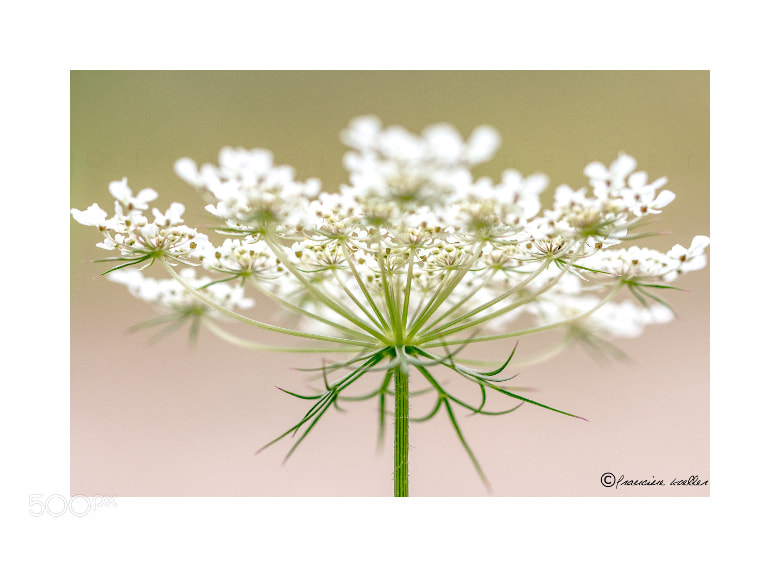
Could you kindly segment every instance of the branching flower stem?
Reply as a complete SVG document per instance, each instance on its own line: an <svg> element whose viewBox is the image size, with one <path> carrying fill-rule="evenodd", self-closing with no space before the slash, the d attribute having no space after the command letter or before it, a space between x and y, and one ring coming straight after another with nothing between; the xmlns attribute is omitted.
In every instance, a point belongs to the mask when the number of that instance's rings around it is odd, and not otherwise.
<svg viewBox="0 0 780 567"><path fill-rule="evenodd" d="M350 336L364 338L364 335L357 331L336 323L329 319L306 310L282 298L266 289L253 280L252 283L253 287L268 298L294 313L317 321L325 324Z"/></svg>
<svg viewBox="0 0 780 567"><path fill-rule="evenodd" d="M441 337L450 335L475 325L484 320L489 320L493 318L497 315L492 313L477 321L471 322L446 332L445 330L482 312L510 297L514 294L523 289L539 275L545 271L553 260L549 259L544 262L529 276L516 286L493 299L466 313L434 329L432 324L423 332L419 340L423 343L431 337ZM511 305L508 309L504 309L504 312L515 308L523 303L530 301L555 285L564 272L562 270L559 274L539 290L527 296L520 302Z"/></svg>
<svg viewBox="0 0 780 567"><path fill-rule="evenodd" d="M226 331L217 324L208 318L203 318L204 327L221 339L230 344L244 348L255 350L271 352L298 353L352 353L364 351L364 349L356 347L351 348L347 347L342 348L336 347L286 347L275 345L270 345L259 343L238 337L233 334Z"/></svg>
<svg viewBox="0 0 780 567"><path fill-rule="evenodd" d="M433 329L440 323L462 308L463 304L467 304L478 292L490 284L497 273L495 269L491 269L488 273L482 277L480 281L473 285L471 290L468 294L464 296L463 300L453 304L449 309L440 315L433 321L429 323L419 332L423 336ZM458 321L452 320L447 325L453 324ZM468 314L462 317L468 318Z"/></svg>
<svg viewBox="0 0 780 567"><path fill-rule="evenodd" d="M404 329L408 329L408 320L409 308L412 292L412 283L417 251L416 248L412 248L409 252L407 260L407 268L405 286L403 297L403 310L401 316L402 325Z"/></svg>
<svg viewBox="0 0 780 567"><path fill-rule="evenodd" d="M327 295L322 292L315 286L311 284L289 260L273 239L269 238L267 242L269 247L280 261L301 284L311 293L325 305L337 313L357 326L381 341L384 341L384 336L379 332L356 317L346 308Z"/></svg>
<svg viewBox="0 0 780 567"><path fill-rule="evenodd" d="M474 247L466 265L457 270L451 270L445 279L440 288L423 311L414 322L408 332L408 336L414 337L427 320L434 315L438 309L448 298L462 280L469 272L478 259L484 243L480 243Z"/></svg>
<svg viewBox="0 0 780 567"><path fill-rule="evenodd" d="M569 249L568 246L557 255L544 260L535 271L517 285L473 310L450 321L429 332L427 330L434 326L429 325L420 340L424 342L432 336L441 337L450 335L480 324L504 313L512 311L521 305L526 304L555 286L567 271L561 268L558 274L539 289L525 296L518 301L503 308L497 312L489 314L479 319L450 330L444 333L445 330L460 322L468 319L488 309L527 287L533 280L541 274L564 253ZM579 254L585 244L581 244L577 252Z"/></svg>
<svg viewBox="0 0 780 567"><path fill-rule="evenodd" d="M583 319L608 303L616 296L618 292L623 286L623 282L618 282L613 288L611 292L592 308L582 312L572 317L551 323L511 332L484 336L479 336L467 339L457 339L446 341L435 341L425 345L430 348L439 347L446 347L455 345L498 340L526 335L544 331L571 324Z"/></svg>
<svg viewBox="0 0 780 567"><path fill-rule="evenodd" d="M520 299L493 312L491 312L479 318L467 322L454 328L450 328L455 321L462 321L479 313L507 298L513 290L507 293L461 317L436 329L421 337L419 340L424 343L432 339L443 338L482 324L504 314L512 311L523 305L527 304L539 297L554 286L565 272L561 270L556 277L547 282L540 288L524 296Z"/></svg>
<svg viewBox="0 0 780 567"><path fill-rule="evenodd" d="M350 268L350 270L368 303L379 321L379 324L375 323L388 333L390 327L387 322L381 311L374 300L371 293L367 289L364 281L359 272L356 268L353 260L346 243L343 240L340 244L345 258ZM367 310L363 306L350 292L349 295L358 306L368 315ZM339 281L346 291L346 286L339 279Z"/></svg>
<svg viewBox="0 0 780 567"><path fill-rule="evenodd" d="M337 270L334 270L334 278L349 299L364 313L368 320L378 328L382 328L389 335L389 328L375 302L371 298L369 301L370 305L379 319L377 320L375 317L352 292L343 281ZM361 283L361 287L363 287L362 280ZM370 298L370 294L366 296Z"/></svg>
<svg viewBox="0 0 780 567"><path fill-rule="evenodd" d="M337 337L331 337L298 331L263 323L230 310L209 298L206 294L192 286L185 280L166 262L162 262L166 269L173 277L176 281L206 305L229 317L248 324L254 327L286 335L327 342L352 345L364 348L370 348L376 345L367 342Z"/></svg>
<svg viewBox="0 0 780 567"><path fill-rule="evenodd" d="M380 273L388 317L394 339L397 344L403 342L403 332L400 325L400 321L398 321L398 312L396 308L396 303L394 295L394 289L390 284L387 273L385 248L381 240L381 236L378 230L376 234L377 239L376 243Z"/></svg>

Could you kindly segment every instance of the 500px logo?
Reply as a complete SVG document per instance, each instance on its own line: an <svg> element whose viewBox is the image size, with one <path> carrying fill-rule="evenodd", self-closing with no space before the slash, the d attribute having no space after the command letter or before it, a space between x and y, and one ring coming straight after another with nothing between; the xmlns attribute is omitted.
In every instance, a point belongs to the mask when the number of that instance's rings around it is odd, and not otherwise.
<svg viewBox="0 0 780 567"><path fill-rule="evenodd" d="M85 516L89 513L101 507L117 506L116 500L116 496L111 496L97 495L90 497L79 495L68 497L58 494L50 495L44 499L43 494L29 494L29 512L31 516L38 517L47 514L51 516L58 517L68 513L74 516L81 517Z"/></svg>

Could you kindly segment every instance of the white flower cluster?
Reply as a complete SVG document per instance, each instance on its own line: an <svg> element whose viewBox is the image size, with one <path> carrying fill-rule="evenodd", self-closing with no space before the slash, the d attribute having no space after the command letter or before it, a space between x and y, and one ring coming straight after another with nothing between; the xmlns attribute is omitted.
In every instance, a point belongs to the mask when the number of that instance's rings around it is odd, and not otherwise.
<svg viewBox="0 0 780 567"><path fill-rule="evenodd" d="M101 248L120 253L119 259L127 261L125 266L163 258L169 261L196 264L203 260L205 250L210 246L207 236L183 224L181 216L185 209L180 203L172 203L166 212L162 214L156 207L152 211L154 219L150 220L142 211L149 209L147 204L157 198L157 193L152 189L143 189L134 197L126 178L109 184L109 191L115 199L114 216L109 219L107 213L95 203L84 211L72 208L71 213L76 221L83 225L97 227L104 236L104 241L96 245Z"/></svg>
<svg viewBox="0 0 780 567"><path fill-rule="evenodd" d="M207 210L222 219L226 225L240 233L261 235L276 232L282 226L293 227L300 226L305 220L304 212L309 200L320 192L320 180L311 179L304 183L295 182L293 169L288 166L274 166L271 152L259 149L248 151L242 148L224 148L219 155L219 166L205 165L199 171L192 159L182 158L175 163L175 171L187 182L210 195L217 203L207 205Z"/></svg>
<svg viewBox="0 0 780 567"><path fill-rule="evenodd" d="M606 250L599 254L583 259L582 264L586 266L627 282L644 282L661 281L670 282L687 272L702 269L706 264L706 257L704 251L709 243L708 237L700 235L695 237L689 247L678 244L664 254L656 250L634 246L627 249L614 249Z"/></svg>
<svg viewBox="0 0 780 567"><path fill-rule="evenodd" d="M142 270L129 268L112 272L106 277L115 282L125 285L134 297L159 305L164 311L178 313L184 315L201 315L210 310L203 302L190 292L178 281L174 279L159 279L144 277ZM253 299L245 297L243 288L233 286L220 282L215 282L206 276L198 278L194 269L186 268L181 271L180 275L183 281L194 288L203 288L203 293L212 301L219 304L225 309L230 310L252 308L255 303ZM220 317L219 311L214 316Z"/></svg>
<svg viewBox="0 0 780 567"><path fill-rule="evenodd" d="M176 173L210 199L206 209L221 220L220 232L231 237L216 246L206 236L182 224L183 206L174 203L164 215L154 208L152 221L140 213L157 194L146 188L134 198L124 179L108 187L117 201L112 219L95 204L85 211L71 211L77 222L98 227L106 239L98 246L119 252L121 258L135 263L162 258L167 266L180 261L201 266L227 280L250 284L309 323L299 331L327 340L350 341L365 348L391 345L438 346L467 342L461 335L508 324L521 313L537 318L540 328L574 325L612 336L636 336L646 324L670 319L665 307L615 301L616 292L625 286L642 302L681 274L704 267L708 237L696 235L690 246L677 245L666 253L636 246L618 247L638 237L633 230L644 217L657 214L675 198L663 178L651 182L632 157L621 155L609 166L594 161L584 168L591 188L557 187L552 209L542 211L539 196L547 184L547 177L506 170L498 182L473 176L470 168L491 158L500 145L499 133L487 126L478 127L465 141L451 125L428 126L419 137L398 126L384 128L375 116L355 119L341 137L350 149L343 160L350 180L336 192L323 192L319 180L297 181L292 167L275 165L270 151L224 148L219 155L219 165L198 166L188 157L175 162ZM160 302L147 278L121 280L142 298ZM169 281L195 298L202 284ZM520 330L468 339L483 340L521 335ZM242 308L247 304L235 300L233 307Z"/></svg>

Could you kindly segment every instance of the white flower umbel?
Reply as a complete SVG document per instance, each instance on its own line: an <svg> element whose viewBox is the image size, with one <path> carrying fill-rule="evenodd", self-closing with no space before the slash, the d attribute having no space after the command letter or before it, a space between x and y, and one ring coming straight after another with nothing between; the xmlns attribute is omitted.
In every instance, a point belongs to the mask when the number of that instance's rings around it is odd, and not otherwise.
<svg viewBox="0 0 780 567"><path fill-rule="evenodd" d="M120 257L103 259L103 261L120 260L125 262L111 270L144 263L150 264L159 258L173 264L180 262L196 265L202 258L209 246L208 237L183 224L181 216L185 209L180 203L172 203L165 213L153 208L153 221L139 211L148 208L147 204L158 196L153 189L143 189L136 198L127 185L127 179L110 183L109 190L116 199L114 206L115 215L111 217L95 203L83 211L76 209L70 210L74 220L84 225L98 227L105 239L96 245L101 248L119 253Z"/></svg>
<svg viewBox="0 0 780 567"><path fill-rule="evenodd" d="M493 128L481 126L465 139L450 125L431 125L419 137L398 126L384 128L376 117L356 118L341 137L350 148L344 159L350 182L331 192L322 191L318 180L298 181L292 167L274 164L270 151L223 148L216 165L199 166L187 157L175 162L176 173L209 200L206 210L219 219L215 231L229 237L213 245L206 235L183 224L183 205L173 203L165 213L153 208L151 220L142 213L158 194L147 188L134 197L125 180L111 184L115 214L112 218L96 204L71 213L77 222L98 228L104 239L97 246L117 252L120 265L109 271L135 295L164 307L175 323L191 318L233 344L265 350L277 347L244 339L227 332L221 323L230 318L263 330L307 339L311 346L277 348L285 351L351 353L345 360L321 366L325 389L318 395L295 395L314 404L298 423L271 443L298 431L290 455L328 409L350 399L378 399L380 434L384 429L387 399L395 400L395 495L408 495L409 372L415 370L432 389L433 410L418 419L425 421L443 409L484 481L484 476L461 431L453 408L458 405L477 413L494 414L485 409L488 391L571 416L503 386L512 356L493 370L480 370L487 364L461 358L461 349L479 342L514 338L545 331L558 331L563 346L577 339L592 345L617 337L637 337L648 324L669 322L673 313L657 293L686 272L705 267L708 237L695 236L690 246L677 245L667 252L635 246L640 222L657 215L675 198L662 177L650 183L633 158L622 153L609 167L595 161L584 168L592 188L557 187L552 209L542 210L539 195L549 182L544 175L505 170L498 182L472 176L472 167L493 157L501 139ZM262 294L296 317L297 324L281 327L236 312L252 307L244 289ZM462 399L443 386L436 368L451 370L476 386L481 399L474 403ZM155 281L136 272L116 269L158 261L173 279ZM380 385L369 395L354 396L352 386L370 372L380 372ZM217 278L197 278L192 268L176 270L180 263L200 267ZM524 353L526 360L547 358L544 353ZM630 299L618 300L625 289Z"/></svg>
<svg viewBox="0 0 780 567"><path fill-rule="evenodd" d="M224 321L226 317L222 310L230 311L252 308L256 302L251 298L245 297L243 288L214 281L207 277L198 278L193 268L181 269L180 279L156 279L144 276L141 270L129 268L109 273L107 277L114 282L125 285L132 295L156 305L162 313L160 317L141 324L141 328L166 322L166 326L158 336L167 334L187 322L191 322L190 337L195 338L201 322L207 319L214 319ZM216 310L188 291L184 284L200 289L211 305L219 305L221 310Z"/></svg>

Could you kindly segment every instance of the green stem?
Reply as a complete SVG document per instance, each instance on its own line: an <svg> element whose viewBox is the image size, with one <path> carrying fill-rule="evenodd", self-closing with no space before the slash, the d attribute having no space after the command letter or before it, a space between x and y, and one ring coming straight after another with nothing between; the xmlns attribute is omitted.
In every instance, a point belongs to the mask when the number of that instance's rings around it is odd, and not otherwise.
<svg viewBox="0 0 780 567"><path fill-rule="evenodd" d="M395 403L395 438L394 461L395 468L394 481L394 497L409 497L408 476L409 446L409 385L408 366L403 359L401 363L395 369L394 389ZM401 357L405 355L398 353Z"/></svg>
<svg viewBox="0 0 780 567"><path fill-rule="evenodd" d="M546 324L511 332L486 336L479 336L470 338L436 342L432 338L430 342L426 343L426 348L441 347L447 347L456 345L497 340L521 336L556 328L587 318L588 316L602 307L614 298L623 285L622 281L618 283L611 292L592 308L569 318Z"/></svg>
<svg viewBox="0 0 780 567"><path fill-rule="evenodd" d="M204 317L203 322L207 329L221 339L236 346L263 351L294 353L323 353L362 352L364 349L356 347L289 347L263 344L241 338L224 330L211 320Z"/></svg>
<svg viewBox="0 0 780 567"><path fill-rule="evenodd" d="M207 296L200 290L195 288L178 274L168 262L162 261L163 265L176 281L206 305L234 319L241 321L257 328L276 332L282 334L323 341L351 345L368 348L375 346L374 344L368 342L336 337L329 337L312 333L307 333L263 323L232 311L214 301Z"/></svg>

